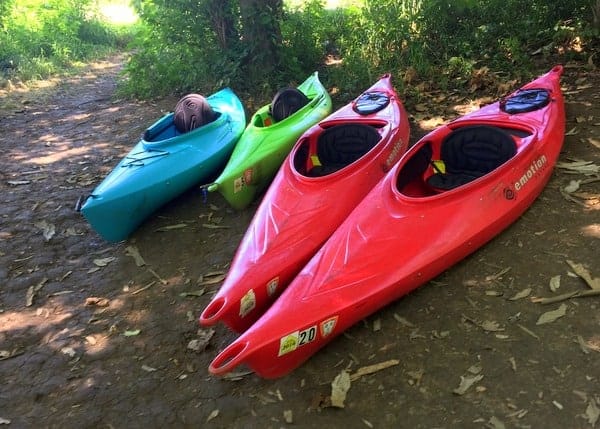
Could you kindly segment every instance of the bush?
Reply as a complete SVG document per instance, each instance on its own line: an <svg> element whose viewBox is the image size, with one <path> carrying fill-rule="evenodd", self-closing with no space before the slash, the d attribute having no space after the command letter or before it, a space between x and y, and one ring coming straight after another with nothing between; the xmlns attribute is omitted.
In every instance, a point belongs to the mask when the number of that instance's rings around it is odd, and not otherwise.
<svg viewBox="0 0 600 429"><path fill-rule="evenodd" d="M17 77L22 80L39 79L67 69L75 63L100 56L117 47L123 47L132 37L132 27L124 30L108 24L100 19L90 0L47 0L43 2L35 0L3 0L0 4L0 22L4 31L0 31L0 77L9 78Z"/></svg>

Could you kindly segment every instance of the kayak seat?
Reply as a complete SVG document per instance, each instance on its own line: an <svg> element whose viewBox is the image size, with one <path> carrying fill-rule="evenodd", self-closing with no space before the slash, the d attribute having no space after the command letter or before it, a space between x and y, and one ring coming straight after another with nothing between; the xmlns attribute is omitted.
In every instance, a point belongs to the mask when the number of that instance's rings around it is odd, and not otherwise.
<svg viewBox="0 0 600 429"><path fill-rule="evenodd" d="M445 172L437 172L427 179L428 184L434 188L442 190L453 189L470 182L492 171L514 156L517 151L516 143L510 135L500 128L491 126L476 125L460 128L449 134L441 143L441 158L445 167Z"/></svg>
<svg viewBox="0 0 600 429"><path fill-rule="evenodd" d="M334 126L325 130L319 137L317 143L316 152L318 160L318 164L313 166L308 173L309 176L315 177L328 175L345 167L351 164L360 158L372 149L380 140L381 136L374 126L363 124L344 124Z"/></svg>
<svg viewBox="0 0 600 429"><path fill-rule="evenodd" d="M270 106L270 114L274 121L278 122L290 116L309 103L308 97L298 89L290 87L279 90L274 97Z"/></svg>

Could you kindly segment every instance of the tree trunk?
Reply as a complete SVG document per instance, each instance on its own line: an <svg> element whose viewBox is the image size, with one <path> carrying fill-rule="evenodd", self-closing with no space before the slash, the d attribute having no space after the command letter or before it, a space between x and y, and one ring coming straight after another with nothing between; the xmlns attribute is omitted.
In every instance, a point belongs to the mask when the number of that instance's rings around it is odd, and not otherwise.
<svg viewBox="0 0 600 429"><path fill-rule="evenodd" d="M234 2L231 0L208 0L206 3L206 12L217 38L217 42L222 50L225 51L232 49L239 39L237 31L235 27L235 17Z"/></svg>
<svg viewBox="0 0 600 429"><path fill-rule="evenodd" d="M243 63L247 76L251 82L258 82L271 74L279 66L281 39L280 22L283 12L283 0L239 0L242 29L242 42L246 53Z"/></svg>
<svg viewBox="0 0 600 429"><path fill-rule="evenodd" d="M592 12L593 16L593 24L594 28L599 29L600 29L600 0L592 0L591 5Z"/></svg>

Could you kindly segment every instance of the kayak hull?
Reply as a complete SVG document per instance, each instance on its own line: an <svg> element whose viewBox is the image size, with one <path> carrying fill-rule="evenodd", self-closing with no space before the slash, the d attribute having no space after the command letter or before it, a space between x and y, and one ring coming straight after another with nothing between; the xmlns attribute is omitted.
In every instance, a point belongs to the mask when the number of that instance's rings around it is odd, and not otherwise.
<svg viewBox="0 0 600 429"><path fill-rule="evenodd" d="M319 80L317 71L296 88L310 99L308 104L281 121L275 122L270 114L270 105L263 106L253 115L234 150L223 171L215 181L205 187L211 192L218 191L233 208L241 210L249 206L260 192L267 188L285 158L300 135L310 127L331 113L332 107L332 101L326 89Z"/></svg>
<svg viewBox="0 0 600 429"><path fill-rule="evenodd" d="M432 131L416 143L362 201L307 264L278 299L257 322L217 356L208 369L214 374L224 374L243 362L264 378L280 377L290 372L350 326L430 280L470 254L501 232L523 214L541 192L550 178L564 140L565 122L564 103L559 84L562 67L558 66L525 86L521 90L540 88L548 92L550 101L547 105L531 112L510 114L502 110L499 101ZM428 186L429 180L436 172L430 159L421 162L422 154L430 152L431 160L440 155L442 143L455 133L482 126L505 130L516 147L507 161L477 179L448 190L433 189Z"/></svg>
<svg viewBox="0 0 600 429"><path fill-rule="evenodd" d="M391 83L391 75L385 75L361 95L308 130L299 138L263 198L238 248L225 282L200 317L200 323L209 326L221 321L237 332L242 332L253 324L367 193L391 169L408 147L409 125L405 109ZM334 138L339 142L345 137L345 132L364 140L373 135L374 145L361 148L364 152L352 153L357 159L342 168L321 175L323 168L314 175L309 169L318 153L318 145ZM356 111L357 102L372 94L377 94L388 103L375 113L361 114ZM350 149L355 150L363 143L350 140L346 145L355 145Z"/></svg>
<svg viewBox="0 0 600 429"><path fill-rule="evenodd" d="M107 241L116 242L125 239L149 216L160 207L196 184L201 183L220 173L231 153L245 126L245 114L240 100L230 89L226 88L208 97L207 101L219 116L212 122L183 134L178 132L173 122L173 113L169 113L158 120L146 130L143 137L94 190L85 201L80 210L93 229Z"/></svg>

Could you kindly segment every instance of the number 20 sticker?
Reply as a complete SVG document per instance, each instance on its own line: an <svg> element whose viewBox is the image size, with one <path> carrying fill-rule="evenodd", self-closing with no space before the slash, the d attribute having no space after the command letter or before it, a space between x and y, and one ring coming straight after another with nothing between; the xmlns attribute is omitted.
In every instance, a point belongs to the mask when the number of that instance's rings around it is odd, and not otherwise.
<svg viewBox="0 0 600 429"><path fill-rule="evenodd" d="M301 331L296 331L281 338L278 356L281 356L296 350L299 347L315 340L317 335L317 326L315 325Z"/></svg>

